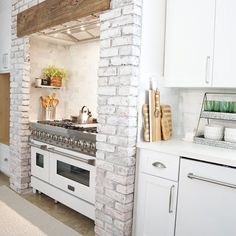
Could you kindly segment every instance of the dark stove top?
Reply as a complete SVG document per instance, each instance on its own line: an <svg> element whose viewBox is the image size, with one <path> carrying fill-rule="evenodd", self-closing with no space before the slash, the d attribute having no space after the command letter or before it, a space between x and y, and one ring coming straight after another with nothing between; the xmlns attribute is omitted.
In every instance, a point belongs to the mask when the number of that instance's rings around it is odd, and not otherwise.
<svg viewBox="0 0 236 236"><path fill-rule="evenodd" d="M74 130L84 132L93 133L97 133L97 128L95 123L94 125L96 126L92 126L90 127L86 125L76 124L78 123L73 123L71 120L67 119L66 120L62 120L46 121L39 121L36 123L47 125L58 127L64 128L70 130Z"/></svg>

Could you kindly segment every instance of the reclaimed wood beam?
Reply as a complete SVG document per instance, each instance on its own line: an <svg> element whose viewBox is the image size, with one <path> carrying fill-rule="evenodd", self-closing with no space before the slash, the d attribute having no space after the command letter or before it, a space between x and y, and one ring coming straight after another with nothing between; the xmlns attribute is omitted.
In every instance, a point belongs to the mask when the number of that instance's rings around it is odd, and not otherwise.
<svg viewBox="0 0 236 236"><path fill-rule="evenodd" d="M45 1L26 10L22 12L17 15L17 36L22 37L28 35L65 23L84 17L110 9L110 0L45 0Z"/></svg>

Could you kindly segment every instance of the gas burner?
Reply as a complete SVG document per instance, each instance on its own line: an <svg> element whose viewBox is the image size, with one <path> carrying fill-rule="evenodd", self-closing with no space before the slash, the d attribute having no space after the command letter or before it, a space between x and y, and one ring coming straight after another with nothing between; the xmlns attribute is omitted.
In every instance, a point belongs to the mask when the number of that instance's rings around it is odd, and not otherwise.
<svg viewBox="0 0 236 236"><path fill-rule="evenodd" d="M45 121L38 121L39 124L41 124L53 126L59 127L67 129L72 130L83 132L92 133L97 133L97 127L88 127L81 125L76 124L78 123L73 123L72 121L68 119L64 119L64 120Z"/></svg>
<svg viewBox="0 0 236 236"><path fill-rule="evenodd" d="M71 122L71 120L56 120L52 121L39 121L36 123L31 123L31 134L32 132L31 139L36 140L43 142L56 146L67 149L93 156L97 155L96 154L96 138L97 128L96 124L86 124L82 125L75 123Z"/></svg>

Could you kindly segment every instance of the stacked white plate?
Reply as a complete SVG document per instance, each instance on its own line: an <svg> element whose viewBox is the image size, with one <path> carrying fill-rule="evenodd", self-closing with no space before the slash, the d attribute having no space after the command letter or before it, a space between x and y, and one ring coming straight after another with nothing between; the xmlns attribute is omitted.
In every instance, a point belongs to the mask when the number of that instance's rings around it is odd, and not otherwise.
<svg viewBox="0 0 236 236"><path fill-rule="evenodd" d="M224 134L224 126L216 125L206 125L204 129L204 137L207 139L216 140L221 141L219 140L223 140Z"/></svg>
<svg viewBox="0 0 236 236"><path fill-rule="evenodd" d="M224 139L225 141L230 142L236 142L236 129L234 128L225 128Z"/></svg>

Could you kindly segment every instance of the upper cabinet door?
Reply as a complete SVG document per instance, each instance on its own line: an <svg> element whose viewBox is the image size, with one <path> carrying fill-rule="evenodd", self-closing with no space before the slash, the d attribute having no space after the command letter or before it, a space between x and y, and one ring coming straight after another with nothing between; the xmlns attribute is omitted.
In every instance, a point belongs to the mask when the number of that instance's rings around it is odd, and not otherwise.
<svg viewBox="0 0 236 236"><path fill-rule="evenodd" d="M214 29L215 7L215 0L167 0L166 25L166 36L165 59L165 70L164 74L166 83L166 86L175 87L205 87L212 86L212 69L214 42Z"/></svg>
<svg viewBox="0 0 236 236"><path fill-rule="evenodd" d="M216 9L216 19L215 42L214 68L213 75L214 76L213 85L215 87L236 87L236 64L235 60L236 50L236 29L235 25L236 19L236 0L217 0Z"/></svg>

